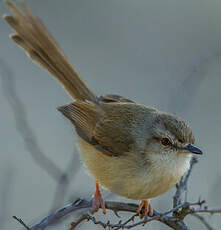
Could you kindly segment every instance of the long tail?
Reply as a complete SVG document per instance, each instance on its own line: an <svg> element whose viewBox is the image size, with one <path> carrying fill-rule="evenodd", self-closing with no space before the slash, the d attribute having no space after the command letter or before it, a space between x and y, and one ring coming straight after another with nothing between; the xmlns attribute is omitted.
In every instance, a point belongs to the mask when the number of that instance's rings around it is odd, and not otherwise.
<svg viewBox="0 0 221 230"><path fill-rule="evenodd" d="M96 102L96 96L87 86L72 66L65 55L60 48L57 43L40 19L35 16L31 10L25 3L21 2L22 10L19 9L16 5L11 2L7 0L6 3L13 15L5 15L4 18L6 21L17 33L10 35L11 39L14 41L27 52L28 56L35 62L44 68L52 74L56 79L60 81L63 86L74 99L85 100Z"/></svg>

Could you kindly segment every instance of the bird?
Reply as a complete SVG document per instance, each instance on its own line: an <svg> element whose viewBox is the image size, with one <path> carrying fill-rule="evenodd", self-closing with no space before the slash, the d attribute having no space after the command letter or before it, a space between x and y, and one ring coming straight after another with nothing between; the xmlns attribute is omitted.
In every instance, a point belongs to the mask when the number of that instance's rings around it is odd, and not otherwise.
<svg viewBox="0 0 221 230"><path fill-rule="evenodd" d="M140 201L137 211L139 214L143 212L145 216L153 216L153 209L149 200L166 192L172 188L188 170L190 166L190 161L194 154L202 154L202 151L194 145L195 139L192 130L186 121L172 114L158 110L158 109L140 104L123 96L112 94L97 96L86 84L74 68L55 40L41 20L35 16L31 9L22 1L20 8L10 1L6 0L6 3L13 15L4 14L4 19L16 32L9 37L17 44L26 51L27 55L36 63L45 69L60 82L73 99L72 103L57 108L72 123L75 128L78 138L77 142L81 155L83 161L91 175L95 178L95 192L93 198L91 213L95 213L100 207L105 215L106 211L105 204L100 189L100 185L104 188L123 197L134 200Z"/></svg>

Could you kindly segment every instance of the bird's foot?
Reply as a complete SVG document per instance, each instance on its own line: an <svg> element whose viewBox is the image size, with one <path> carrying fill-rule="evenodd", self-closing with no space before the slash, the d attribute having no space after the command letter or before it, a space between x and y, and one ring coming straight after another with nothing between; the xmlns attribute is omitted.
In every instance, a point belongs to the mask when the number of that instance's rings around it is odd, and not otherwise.
<svg viewBox="0 0 221 230"><path fill-rule="evenodd" d="M139 205L138 210L137 208L137 213L138 213L140 218L146 217L148 216L152 217L153 215L153 211L152 206L149 201L150 200L142 200Z"/></svg>
<svg viewBox="0 0 221 230"><path fill-rule="evenodd" d="M105 202L103 201L102 196L100 191L98 182L96 182L96 187L92 203L92 208L91 213L93 214L99 210L99 208L102 208L103 212L103 214L106 214Z"/></svg>

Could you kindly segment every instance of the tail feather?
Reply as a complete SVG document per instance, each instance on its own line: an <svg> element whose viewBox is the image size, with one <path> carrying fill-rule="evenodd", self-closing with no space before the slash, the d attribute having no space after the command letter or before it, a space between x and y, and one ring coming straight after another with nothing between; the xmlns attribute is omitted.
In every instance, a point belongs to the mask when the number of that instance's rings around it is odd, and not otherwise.
<svg viewBox="0 0 221 230"><path fill-rule="evenodd" d="M4 18L6 21L16 32L15 34L11 35L11 39L17 43L21 47L25 50L30 58L42 67L51 73L55 78L61 82L63 86L74 99L83 100L87 100L91 101L96 102L96 96L87 86L83 81L80 76L75 70L55 40L52 36L48 31L44 24L32 13L31 9L27 7L24 3L21 3L23 10L18 9L12 2L6 0L6 3L13 14L14 15L5 15Z"/></svg>

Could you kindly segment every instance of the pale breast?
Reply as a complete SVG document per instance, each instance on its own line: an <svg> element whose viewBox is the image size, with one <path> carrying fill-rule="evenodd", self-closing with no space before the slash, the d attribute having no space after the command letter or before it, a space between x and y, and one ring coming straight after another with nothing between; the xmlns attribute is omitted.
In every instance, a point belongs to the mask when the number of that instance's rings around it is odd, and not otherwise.
<svg viewBox="0 0 221 230"><path fill-rule="evenodd" d="M191 156L191 154L178 154L174 152L169 153L171 154L154 154L149 156L150 160L151 160L150 169L149 175L151 175L152 180L146 183L145 182L146 188L149 192L148 196L151 198L151 197L155 197L166 192L174 186L180 179L189 168L190 164ZM150 184L151 189L147 189ZM145 178L142 179L145 180Z"/></svg>
<svg viewBox="0 0 221 230"><path fill-rule="evenodd" d="M106 156L89 144L81 139L79 140L79 148L81 152L82 159L90 172L99 183L105 188L119 195L130 199L137 200L148 199L159 195L167 191L177 183L181 176L185 173L189 166L190 157L186 157L178 158L172 161L168 158L164 159L158 159L155 155L151 159L153 163L151 167L149 165L146 167L141 167L135 153L129 153L126 155L118 157L114 157Z"/></svg>

